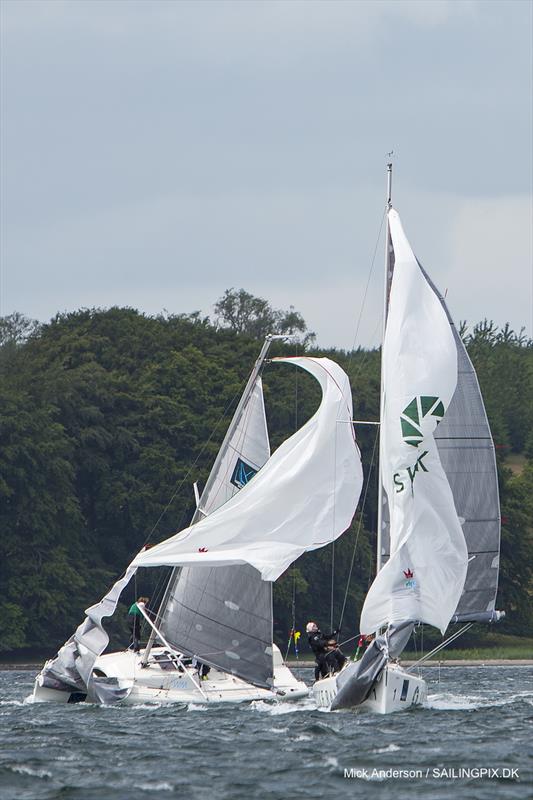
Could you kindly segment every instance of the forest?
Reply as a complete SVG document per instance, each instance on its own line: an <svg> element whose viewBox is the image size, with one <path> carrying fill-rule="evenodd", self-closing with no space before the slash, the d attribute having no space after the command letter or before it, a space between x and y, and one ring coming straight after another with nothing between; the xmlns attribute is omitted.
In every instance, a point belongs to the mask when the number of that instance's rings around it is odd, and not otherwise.
<svg viewBox="0 0 533 800"><path fill-rule="evenodd" d="M53 654L82 620L85 608L98 601L145 543L160 541L188 524L194 510L193 482L203 485L266 332L291 333L293 341L273 344L273 355L308 352L333 358L348 372L352 383L355 419L374 421L379 418L379 349L319 350L301 315L293 308L280 312L243 291L228 290L218 303L214 320L197 314L147 316L132 308L95 309L59 314L45 325L15 314L0 319L0 648L3 652L42 649ZM500 632L525 637L533 628L533 345L522 333L484 321L469 329L464 323L460 329L479 378L497 451L502 517L501 571L497 606L508 614L498 628ZM364 506L357 513L349 531L332 546L303 555L274 586L274 634L284 652L291 627L303 631L307 620L316 618L323 627L342 625L343 638L357 633L359 610L375 570L376 497L376 426L357 427L365 471ZM273 449L307 419L318 405L318 390L312 379L289 367L267 364L263 376L268 423ZM115 641L127 645L127 609L137 591L158 601L166 574L143 570L135 585L128 588L111 630Z"/></svg>

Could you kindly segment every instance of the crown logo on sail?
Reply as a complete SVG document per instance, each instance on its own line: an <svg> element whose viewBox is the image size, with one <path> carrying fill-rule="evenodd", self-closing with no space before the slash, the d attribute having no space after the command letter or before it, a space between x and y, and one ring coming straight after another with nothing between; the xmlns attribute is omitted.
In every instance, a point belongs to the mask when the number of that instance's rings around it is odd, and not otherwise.
<svg viewBox="0 0 533 800"><path fill-rule="evenodd" d="M400 420L402 435L404 442L414 447L418 446L428 431L426 426L426 432L423 431L423 421L429 417L434 417L437 426L444 416L445 410L443 403L438 397L430 396L417 396L405 407L400 416Z"/></svg>
<svg viewBox="0 0 533 800"><path fill-rule="evenodd" d="M403 571L406 579L410 579L413 578L413 574L414 574L410 568L407 568L409 569Z"/></svg>
<svg viewBox="0 0 533 800"><path fill-rule="evenodd" d="M208 552L208 548L204 547L200 547L199 549L198 547L198 552L203 553Z"/></svg>

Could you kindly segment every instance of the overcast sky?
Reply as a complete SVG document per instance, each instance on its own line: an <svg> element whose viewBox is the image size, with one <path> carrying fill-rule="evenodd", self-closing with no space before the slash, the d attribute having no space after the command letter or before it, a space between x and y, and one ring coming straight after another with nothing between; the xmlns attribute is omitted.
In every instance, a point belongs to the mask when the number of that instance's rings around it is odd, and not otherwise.
<svg viewBox="0 0 533 800"><path fill-rule="evenodd" d="M448 300L453 317L474 323L485 317L532 332L532 4L527 0L432 0L232 2L145 0L1 0L1 120L2 124L1 281L0 314L17 310L41 320L82 307L134 306L149 313L202 311L207 315L227 287L242 287L281 308L297 307L324 346L352 347L383 213L386 152L395 152L393 199L416 254ZM356 344L376 344L380 339L383 247L380 241Z"/></svg>

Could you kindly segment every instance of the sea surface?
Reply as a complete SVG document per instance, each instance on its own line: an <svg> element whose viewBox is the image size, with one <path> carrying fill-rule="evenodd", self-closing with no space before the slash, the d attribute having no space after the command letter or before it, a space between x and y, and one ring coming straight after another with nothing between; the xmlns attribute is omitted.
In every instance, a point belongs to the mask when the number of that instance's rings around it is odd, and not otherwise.
<svg viewBox="0 0 533 800"><path fill-rule="evenodd" d="M533 666L426 668L429 696L426 706L383 717L366 712L319 712L308 698L291 704L253 703L241 706L116 706L31 704L26 699L31 692L35 671L0 671L0 800L125 800L179 798L210 800L290 800L294 798L430 798L436 800L529 798L533 796L532 768L533 716ZM311 669L294 670L310 683Z"/></svg>

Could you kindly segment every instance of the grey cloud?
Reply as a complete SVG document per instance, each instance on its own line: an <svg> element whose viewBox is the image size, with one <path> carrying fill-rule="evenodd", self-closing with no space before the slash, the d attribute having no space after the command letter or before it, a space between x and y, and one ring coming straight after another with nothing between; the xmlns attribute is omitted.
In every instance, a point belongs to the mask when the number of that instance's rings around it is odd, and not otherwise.
<svg viewBox="0 0 533 800"><path fill-rule="evenodd" d="M528 192L530 72L527 4L460 2L300 3L26 2L3 2L2 122L3 126L2 313L17 309L46 319L62 308L129 302L151 312L170 306L169 311L209 310L226 287L240 285L281 305L292 303L303 312L323 343L350 346L356 325L349 312L359 305L374 248L384 200L384 154L393 147L398 154L393 194L415 248L441 288L449 284L456 265L457 219L465 201L475 199L518 198ZM378 289L373 286L367 324L361 326L362 343L370 343L381 310ZM497 321L524 325L522 305L496 303ZM477 320L480 309L473 283L464 297L464 316ZM521 240L512 247L517 286L528 258ZM346 313L330 314L336 286L344 295L339 301Z"/></svg>

